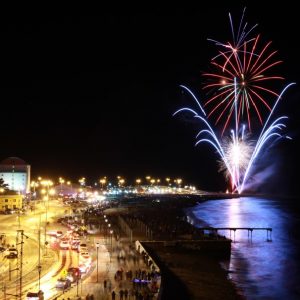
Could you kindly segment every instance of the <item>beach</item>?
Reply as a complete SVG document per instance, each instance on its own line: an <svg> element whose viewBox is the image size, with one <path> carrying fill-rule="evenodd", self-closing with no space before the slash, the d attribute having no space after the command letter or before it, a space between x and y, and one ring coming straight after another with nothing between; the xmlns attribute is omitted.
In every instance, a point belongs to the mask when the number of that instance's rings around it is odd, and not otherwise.
<svg viewBox="0 0 300 300"><path fill-rule="evenodd" d="M185 221L184 208L195 205L199 199L195 197L191 198L178 198L173 197L169 200L166 196L162 201L151 201L154 199L144 199L137 205L131 205L129 201L118 209L110 210L110 214L121 216L133 230L133 240L137 239L141 241L148 253L159 266L162 273L162 284L161 299L245 299L242 294L228 278L228 273L221 267L220 262L227 254L222 255L222 247L217 254L209 251L202 251L200 246L198 250L189 249L176 245L172 245L172 241L177 240L182 240L184 244L195 237L205 244L204 237L199 237L197 230ZM154 232L150 242L148 233L153 230ZM169 241L168 243L156 242L157 241ZM202 197L200 201L206 201ZM161 212L165 212L163 216Z"/></svg>

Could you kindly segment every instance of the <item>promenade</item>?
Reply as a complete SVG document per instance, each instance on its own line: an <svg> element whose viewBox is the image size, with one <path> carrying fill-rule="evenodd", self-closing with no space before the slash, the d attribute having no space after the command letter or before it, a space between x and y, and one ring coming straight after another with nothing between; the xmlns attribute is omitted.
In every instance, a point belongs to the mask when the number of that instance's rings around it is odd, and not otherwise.
<svg viewBox="0 0 300 300"><path fill-rule="evenodd" d="M103 300L113 299L113 291L115 294L115 299L133 300L138 299L157 299L148 297L145 289L142 284L133 283L133 278L144 276L145 279L151 271L144 261L142 255L138 255L128 239L122 236L117 242L115 238L111 240L107 239L104 235L97 233L90 236L89 246L93 253L94 260L90 274L78 282L78 284L73 285L71 289L61 294L57 297L52 299L62 300L85 299ZM98 255L98 272L97 269L97 255L96 242L99 242Z"/></svg>

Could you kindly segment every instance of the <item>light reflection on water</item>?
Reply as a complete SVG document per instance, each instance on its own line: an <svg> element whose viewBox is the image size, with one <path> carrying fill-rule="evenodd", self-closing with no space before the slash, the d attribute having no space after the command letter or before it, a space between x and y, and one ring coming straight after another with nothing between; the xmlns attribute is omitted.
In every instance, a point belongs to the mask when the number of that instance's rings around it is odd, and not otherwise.
<svg viewBox="0 0 300 300"><path fill-rule="evenodd" d="M288 208L285 203L275 200L250 197L243 197L239 198L220 200L213 200L202 203L191 209L196 218L204 221L205 223L199 223L195 222L195 226L209 225L213 227L272 227L272 242L267 242L267 231L253 231L252 241L248 239L248 231L236 231L235 237L235 241L232 245L232 251L230 262L224 262L224 266L230 271L230 278L235 282L237 286L243 290L247 299L300 299L300 287L297 286L300 281L300 259L299 235L294 233L300 229L299 215ZM219 231L220 234L230 237L229 231Z"/></svg>

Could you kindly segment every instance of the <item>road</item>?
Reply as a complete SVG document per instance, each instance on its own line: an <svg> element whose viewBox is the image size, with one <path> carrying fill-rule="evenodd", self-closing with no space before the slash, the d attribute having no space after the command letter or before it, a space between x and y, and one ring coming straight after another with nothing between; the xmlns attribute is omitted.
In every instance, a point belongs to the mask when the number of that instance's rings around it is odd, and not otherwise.
<svg viewBox="0 0 300 300"><path fill-rule="evenodd" d="M17 234L19 238L17 248L20 253L20 239L21 235L16 233L19 230L24 230L22 277L23 294L31 288L38 287L39 244L39 230L41 235L41 250L40 254L42 270L41 274L44 281L55 272L55 268L60 268L63 262L68 266L70 261L76 261L73 254L70 255L59 250L47 250L45 247L45 239L50 242L51 238L45 235L47 229L57 225L53 224L55 219L65 214L67 209L68 213L71 209L62 205L60 201L56 200L50 200L46 211L46 206L42 203L36 206L35 210L19 217L18 215L0 215L0 233L5 234L5 245L16 246L16 240ZM19 270L17 270L20 266L20 254L18 259L9 259L5 258L5 253L0 253L0 283L2 287L2 293L0 299L4 299L4 288L6 289L6 293L14 295L19 292ZM50 263L48 255L55 255ZM50 225L45 227L46 221L50 222ZM58 256L61 260L56 260Z"/></svg>

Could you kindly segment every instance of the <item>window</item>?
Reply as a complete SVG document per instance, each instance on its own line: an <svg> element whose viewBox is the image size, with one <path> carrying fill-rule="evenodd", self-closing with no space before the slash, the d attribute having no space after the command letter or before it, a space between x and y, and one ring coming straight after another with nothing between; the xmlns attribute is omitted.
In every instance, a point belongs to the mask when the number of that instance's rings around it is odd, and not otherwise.
<svg viewBox="0 0 300 300"><path fill-rule="evenodd" d="M16 199L13 199L13 202L16 202Z"/></svg>
<svg viewBox="0 0 300 300"><path fill-rule="evenodd" d="M5 202L8 202L8 199L5 199Z"/></svg>

